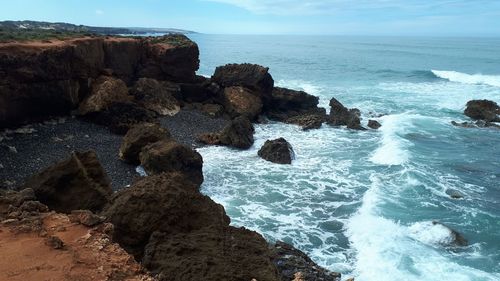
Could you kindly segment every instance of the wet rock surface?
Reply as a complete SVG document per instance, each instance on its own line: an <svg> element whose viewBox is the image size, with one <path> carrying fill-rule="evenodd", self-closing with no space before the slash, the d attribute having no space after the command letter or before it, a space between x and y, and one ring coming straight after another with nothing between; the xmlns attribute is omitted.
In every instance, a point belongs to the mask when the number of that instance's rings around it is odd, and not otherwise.
<svg viewBox="0 0 500 281"><path fill-rule="evenodd" d="M475 120L482 120L486 122L500 122L500 106L496 102L489 100L472 100L467 103L466 108L464 112L465 115Z"/></svg>
<svg viewBox="0 0 500 281"><path fill-rule="evenodd" d="M360 112L357 108L349 109L347 108L337 100L334 98L332 98L329 104L331 108L329 117L327 123L333 126L346 126L350 129L361 130L365 130L360 123Z"/></svg>
<svg viewBox="0 0 500 281"><path fill-rule="evenodd" d="M341 275L340 273L329 271L319 266L306 255L306 254L290 245L279 241L276 244L270 247L273 254L273 262L278 269L282 281L296 280L319 281L340 281Z"/></svg>
<svg viewBox="0 0 500 281"><path fill-rule="evenodd" d="M380 128L382 126L378 121L374 120L369 120L368 123L368 127L372 129L376 129L375 130Z"/></svg>
<svg viewBox="0 0 500 281"><path fill-rule="evenodd" d="M94 151L88 151L86 152L78 152L72 153L69 159L60 162L31 177L23 187L33 189L38 200L47 205L50 209L69 214L72 210L85 209L99 212L108 201L112 191L109 178L103 169Z"/></svg>
<svg viewBox="0 0 500 281"><path fill-rule="evenodd" d="M267 140L258 152L258 155L262 158L268 161L279 164L291 164L295 156L292 146L283 138L279 138L274 140Z"/></svg>

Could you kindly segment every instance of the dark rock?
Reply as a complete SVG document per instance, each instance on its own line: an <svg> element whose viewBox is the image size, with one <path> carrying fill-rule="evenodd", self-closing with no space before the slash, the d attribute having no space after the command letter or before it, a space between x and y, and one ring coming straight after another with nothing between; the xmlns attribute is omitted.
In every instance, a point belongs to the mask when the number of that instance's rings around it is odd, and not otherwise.
<svg viewBox="0 0 500 281"><path fill-rule="evenodd" d="M198 140L203 143L211 145L221 145L230 146L241 149L248 149L253 145L254 141L254 128L252 124L248 118L244 116L240 116L231 121L231 123L224 128L222 132L217 133L213 133L203 134L199 136Z"/></svg>
<svg viewBox="0 0 500 281"><path fill-rule="evenodd" d="M62 249L64 248L64 244L62 240L59 237L55 236L49 236L46 240L46 244L50 247L54 249Z"/></svg>
<svg viewBox="0 0 500 281"><path fill-rule="evenodd" d="M459 123L455 121L451 121L451 124L454 126L466 128L489 128L500 129L500 125L497 124L492 122L487 122L483 120L479 120L475 122L465 122Z"/></svg>
<svg viewBox="0 0 500 281"><path fill-rule="evenodd" d="M128 89L126 85L122 80L107 76L100 76L92 85L91 92L89 96L82 101L79 106L78 113L81 115L85 115L91 113L100 112L105 110L109 108L112 104L117 103L126 103L132 101L133 97L128 94Z"/></svg>
<svg viewBox="0 0 500 281"><path fill-rule="evenodd" d="M281 280L297 280L295 279L297 273L301 273L302 280L313 281L340 281L341 274L336 272L332 272L319 266L306 255L306 254L290 245L283 242L278 241L274 246L270 246L273 253L273 262L276 266L280 274Z"/></svg>
<svg viewBox="0 0 500 281"><path fill-rule="evenodd" d="M268 72L268 68L253 64L229 64L227 65L217 67L213 76L212 75L212 80L223 87L240 86L247 88L253 91L265 101L270 98L274 85L274 81L272 77Z"/></svg>
<svg viewBox="0 0 500 281"><path fill-rule="evenodd" d="M320 129L324 121L326 120L326 116L321 114L302 114L304 115L299 115L286 119L285 122L288 123L297 125L301 126L303 130Z"/></svg>
<svg viewBox="0 0 500 281"><path fill-rule="evenodd" d="M94 151L89 151L85 152L74 152L69 159L60 162L49 167L38 174L31 177L23 187L33 189L38 200L49 207L50 209L65 213L69 213L73 210L86 209L93 211L100 211L105 204L107 203L112 192L109 179L102 167Z"/></svg>
<svg viewBox="0 0 500 281"><path fill-rule="evenodd" d="M290 144L283 138L272 140L267 140L258 152L258 155L262 158L268 161L279 164L291 164L294 157L294 152Z"/></svg>
<svg viewBox="0 0 500 281"><path fill-rule="evenodd" d="M222 116L224 112L224 108L222 105L216 104L203 104L200 110L207 115L211 117L217 118Z"/></svg>
<svg viewBox="0 0 500 281"><path fill-rule="evenodd" d="M151 269L153 273L158 273L161 281L173 280L254 280L275 281L279 280L276 269L272 263L266 241L258 233L245 229L219 225L215 225L186 233L170 234L155 232L146 247L143 263L145 267Z"/></svg>
<svg viewBox="0 0 500 281"><path fill-rule="evenodd" d="M482 120L488 122L500 122L500 117L497 115L500 115L500 106L496 102L488 100L472 100L467 103L467 106L464 112L465 115L475 120Z"/></svg>
<svg viewBox="0 0 500 281"><path fill-rule="evenodd" d="M114 238L119 244L141 261L144 252L144 248L153 232L157 231L169 234L186 233L212 226L228 225L230 221L221 205L216 204L210 198L199 193L199 185L173 174L165 173L147 177L135 183L129 188L120 191L114 195L113 203L102 213L115 227Z"/></svg>
<svg viewBox="0 0 500 281"><path fill-rule="evenodd" d="M203 160L200 154L189 147L170 140L162 140L146 146L140 154L140 159L141 163L148 175L152 175L167 172L175 172L186 176L186 178L192 181L196 184L201 185L203 181L203 174L202 172Z"/></svg>
<svg viewBox="0 0 500 281"><path fill-rule="evenodd" d="M369 120L368 125L368 127L374 129L378 129L382 126L378 121L374 120Z"/></svg>
<svg viewBox="0 0 500 281"><path fill-rule="evenodd" d="M348 129L364 130L360 123L360 112L357 108L351 109L347 108L334 98L332 98L329 104L331 107L330 115L328 120L328 124L335 126L347 126Z"/></svg>
<svg viewBox="0 0 500 281"><path fill-rule="evenodd" d="M160 115L175 115L180 109L180 104L174 97L180 95L180 87L173 83L161 82L151 78L140 78L131 89L131 94L133 95L140 105Z"/></svg>
<svg viewBox="0 0 500 281"><path fill-rule="evenodd" d="M69 216L71 222L73 222L81 224L90 227L92 227L101 223L105 220L105 218L97 215L88 210L73 210Z"/></svg>
<svg viewBox="0 0 500 281"><path fill-rule="evenodd" d="M130 129L128 131L123 140L119 153L119 157L129 163L136 165L140 163L139 155L142 149L146 146L150 144L162 140L171 138L170 132L166 129L156 124L150 123L143 123L134 126Z"/></svg>
<svg viewBox="0 0 500 281"><path fill-rule="evenodd" d="M457 190L453 189L447 189L446 192L446 194L450 196L451 198L456 199L460 199L464 197L464 194Z"/></svg>
<svg viewBox="0 0 500 281"><path fill-rule="evenodd" d="M212 102L216 99L218 99L220 94L222 90L218 84L214 83L205 77L201 77L197 83L184 83L180 85L181 89L181 96L182 100L188 103L201 103Z"/></svg>
<svg viewBox="0 0 500 281"><path fill-rule="evenodd" d="M231 115L235 117L241 115L245 116L251 120L254 120L261 112L263 107L261 98L251 91L245 88L238 86L228 87L224 89L224 105L227 112Z"/></svg>
<svg viewBox="0 0 500 281"><path fill-rule="evenodd" d="M458 246L463 247L468 245L468 242L466 238L461 234L457 231L442 223L435 221L433 221L432 224L435 225L440 225L448 229L450 232L452 236L452 241L450 242L450 246Z"/></svg>
<svg viewBox="0 0 500 281"><path fill-rule="evenodd" d="M106 110L86 115L85 119L92 122L109 127L110 131L117 134L122 135L126 134L129 129L134 125L146 122L155 122L157 114L134 103L114 103Z"/></svg>

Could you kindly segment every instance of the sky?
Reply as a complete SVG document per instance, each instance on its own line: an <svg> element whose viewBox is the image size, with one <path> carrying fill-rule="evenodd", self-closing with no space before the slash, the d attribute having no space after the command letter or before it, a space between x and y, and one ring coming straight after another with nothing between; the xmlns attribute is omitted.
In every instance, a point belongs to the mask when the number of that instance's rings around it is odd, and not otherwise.
<svg viewBox="0 0 500 281"><path fill-rule="evenodd" d="M0 20L34 20L71 23L98 26L129 27L154 27L177 28L212 34L295 34L334 35L376 35L439 36L500 36L500 0L135 0L0 0Z"/></svg>

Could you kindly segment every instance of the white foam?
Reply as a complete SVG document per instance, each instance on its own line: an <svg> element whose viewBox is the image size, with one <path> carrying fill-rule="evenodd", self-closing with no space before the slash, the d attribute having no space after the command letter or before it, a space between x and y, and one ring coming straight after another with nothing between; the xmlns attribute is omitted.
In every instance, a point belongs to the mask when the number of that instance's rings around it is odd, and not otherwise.
<svg viewBox="0 0 500 281"><path fill-rule="evenodd" d="M445 245L450 244L453 240L453 235L450 229L441 224L435 224L430 221L420 222L415 223L408 228L409 236L425 244L432 245Z"/></svg>
<svg viewBox="0 0 500 281"><path fill-rule="evenodd" d="M381 145L374 153L370 159L371 162L381 165L401 165L405 163L409 160L409 153L407 149L408 145L408 142L398 135L398 132L407 128L411 116L404 114L399 114L395 115L391 115L383 116L380 120L382 124L380 130L382 133Z"/></svg>
<svg viewBox="0 0 500 281"><path fill-rule="evenodd" d="M136 170L136 171L141 177L145 177L147 176L147 172L145 170L142 166L137 166L135 170Z"/></svg>
<svg viewBox="0 0 500 281"><path fill-rule="evenodd" d="M467 84L483 84L492 86L496 87L500 87L500 76L495 75L469 74L459 72L455 71L448 71L432 70L432 73L438 77L444 79L454 82L462 83Z"/></svg>

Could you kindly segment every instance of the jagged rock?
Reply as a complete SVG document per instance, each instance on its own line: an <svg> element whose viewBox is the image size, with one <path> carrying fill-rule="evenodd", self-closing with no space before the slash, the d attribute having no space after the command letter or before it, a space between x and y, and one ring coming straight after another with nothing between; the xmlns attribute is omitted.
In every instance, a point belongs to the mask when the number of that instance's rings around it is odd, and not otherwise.
<svg viewBox="0 0 500 281"><path fill-rule="evenodd" d="M267 140L258 152L258 155L262 158L268 161L279 164L291 164L294 157L294 152L291 145L283 138L279 138L274 140Z"/></svg>
<svg viewBox="0 0 500 281"><path fill-rule="evenodd" d="M174 83L160 82L151 78L140 78L131 89L131 93L135 98L139 104L152 111L164 116L168 115L171 116L176 114L180 109L180 104L174 97L180 95L180 87Z"/></svg>
<svg viewBox="0 0 500 281"><path fill-rule="evenodd" d="M190 180L199 185L203 182L203 174L202 172L203 160L200 154L189 147L170 140L162 140L146 146L140 154L140 161L148 175L152 175L167 172L174 172L185 175Z"/></svg>
<svg viewBox="0 0 500 281"><path fill-rule="evenodd" d="M91 151L85 152L76 152L72 153L69 159L62 161L47 168L38 174L31 177L23 187L33 189L38 200L49 207L50 209L65 213L69 213L73 210L86 209L93 211L100 211L108 201L112 191L109 178L99 162L95 152Z"/></svg>
<svg viewBox="0 0 500 281"><path fill-rule="evenodd" d="M368 125L368 127L374 129L378 129L382 126L378 121L374 120L369 120Z"/></svg>
<svg viewBox="0 0 500 281"><path fill-rule="evenodd" d="M243 115L247 117L251 120L254 120L261 112L263 107L261 98L251 91L243 87L237 86L232 87L228 87L224 89L224 103L226 110L230 115L235 116Z"/></svg>
<svg viewBox="0 0 500 281"><path fill-rule="evenodd" d="M364 130L360 123L360 113L359 109L353 108L355 109L348 109L337 100L334 98L332 98L329 104L331 108L330 115L327 121L330 125L337 126L341 126L345 125L348 129Z"/></svg>
<svg viewBox="0 0 500 281"><path fill-rule="evenodd" d="M181 177L167 173L143 178L131 187L116 194L113 203L104 213L115 226L114 239L143 263L146 268L157 274L160 280L250 280L254 278L261 280L278 281L277 271L271 262L271 256L264 239L257 233L241 228L235 228L228 225L230 221L222 207L198 191L199 186Z"/></svg>
<svg viewBox="0 0 500 281"><path fill-rule="evenodd" d="M91 227L101 223L105 220L105 218L97 215L88 210L73 210L69 216L70 221L73 222L79 223L86 226Z"/></svg>
<svg viewBox="0 0 500 281"><path fill-rule="evenodd" d="M281 280L292 280L297 277L296 274L300 272L303 280L312 281L340 281L341 274L336 272L332 272L319 266L306 255L306 254L290 245L280 241L278 241L274 246L270 246L273 253L273 262L277 267L280 274Z"/></svg>
<svg viewBox="0 0 500 281"><path fill-rule="evenodd" d="M182 100L188 103L201 103L212 102L216 99L218 99L220 94L222 90L219 85L204 77L198 77L197 83L184 83L180 85L181 89L181 96Z"/></svg>
<svg viewBox="0 0 500 281"><path fill-rule="evenodd" d="M304 131L313 129L317 129L321 128L322 125L326 118L325 114L302 114L304 115L299 115L286 119L285 122L288 123L297 125L301 126Z"/></svg>
<svg viewBox="0 0 500 281"><path fill-rule="evenodd" d="M500 125L497 124L492 122L487 122L483 120L479 120L475 122L466 122L458 123L455 121L451 121L451 124L454 126L466 128L491 128L500 129Z"/></svg>
<svg viewBox="0 0 500 281"><path fill-rule="evenodd" d="M225 127L222 132L218 133L212 133L200 135L198 139L200 142L211 145L221 145L230 146L241 149L248 149L253 145L254 141L254 129L253 125L247 117L243 116L240 116L232 120L230 124Z"/></svg>
<svg viewBox="0 0 500 281"><path fill-rule="evenodd" d="M500 122L500 106L496 102L488 100L472 100L467 103L466 108L464 112L465 115L475 120L482 120L488 122Z"/></svg>
<svg viewBox="0 0 500 281"><path fill-rule="evenodd" d="M115 224L114 240L119 242L126 250L140 260L144 254L144 249L154 231L158 231L169 234L184 233L214 225L228 225L230 220L226 215L222 206L215 203L208 197L198 192L199 186L179 175L165 173L147 177L135 183L129 188L120 191L114 195L113 202L103 213L111 223Z"/></svg>
<svg viewBox="0 0 500 281"><path fill-rule="evenodd" d="M157 124L149 123L143 123L134 126L130 129L128 131L124 138L119 151L119 157L129 163L136 165L140 163L139 155L142 149L146 146L150 144L162 140L171 138L170 132L166 129Z"/></svg>
<svg viewBox="0 0 500 281"><path fill-rule="evenodd" d="M457 231L453 229L442 223L435 221L433 221L432 224L435 225L439 225L443 227L444 227L450 231L452 238L449 244L451 246L461 246L459 247L467 246L468 244L468 242L466 238L461 234ZM447 245L446 245L444 246L449 246Z"/></svg>
<svg viewBox="0 0 500 281"><path fill-rule="evenodd" d="M240 86L247 88L253 91L265 101L270 98L274 85L274 81L272 77L268 72L268 68L253 64L229 64L217 67L213 76L212 76L211 80L217 83L223 87Z"/></svg>
<svg viewBox="0 0 500 281"><path fill-rule="evenodd" d="M132 101L133 97L128 94L128 89L126 85L122 80L107 76L100 76L92 85L92 89L90 95L80 103L78 111L79 115L84 115L96 112L100 112L109 108L112 104L117 103L126 103Z"/></svg>

